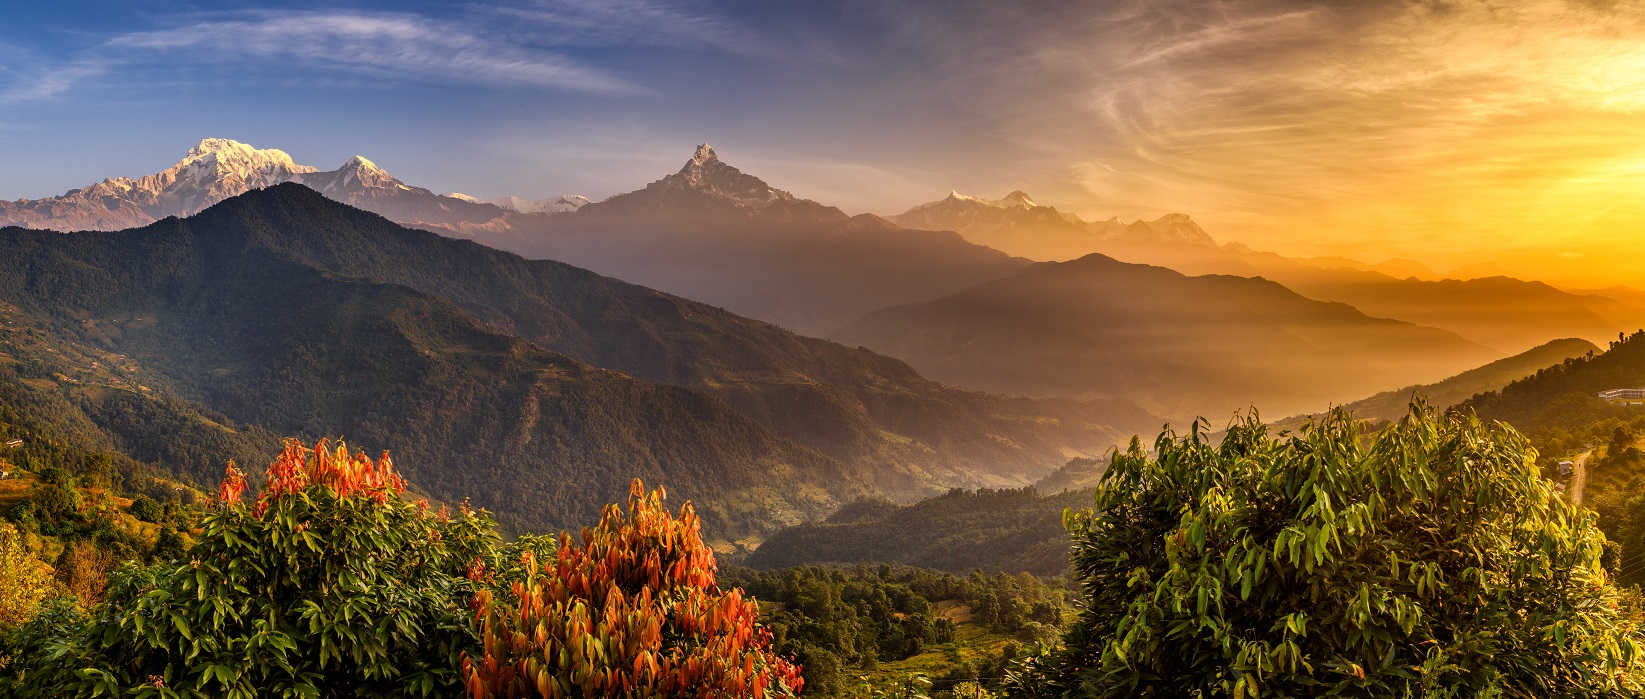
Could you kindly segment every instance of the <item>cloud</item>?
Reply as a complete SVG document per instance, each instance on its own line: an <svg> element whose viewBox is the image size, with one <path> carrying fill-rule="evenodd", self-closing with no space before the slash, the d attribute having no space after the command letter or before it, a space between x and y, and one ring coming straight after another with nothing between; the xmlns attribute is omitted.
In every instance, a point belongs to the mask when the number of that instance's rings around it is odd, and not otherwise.
<svg viewBox="0 0 1645 699"><path fill-rule="evenodd" d="M1211 222L1217 234L1299 253L1434 258L1442 266L1491 246L1552 244L1550 240L1619 241L1641 225L1639 198L1645 171L1645 3L1552 0L1225 0L1213 3L1171 0L1073 4L1037 2L1002 4L979 0L903 7L887 15L919 53L920 80L948 93L959 107L980 114L1017 147L1018 170L1044 173L1035 195L1091 215L1142 216L1181 210Z"/></svg>
<svg viewBox="0 0 1645 699"><path fill-rule="evenodd" d="M455 84L566 89L602 93L632 93L640 88L622 79L550 51L494 39L459 21L439 21L415 15L336 12L282 12L260 11L237 18L203 21L174 29L129 34L114 38L106 46L115 51L197 55L202 61L219 62L225 59L276 62L285 70L296 66L400 80Z"/></svg>
<svg viewBox="0 0 1645 699"><path fill-rule="evenodd" d="M92 62L78 62L65 65L47 68L27 75L0 92L0 106L11 105L26 102L50 99L68 91L76 85L90 78L103 74L107 70L103 64Z"/></svg>
<svg viewBox="0 0 1645 699"><path fill-rule="evenodd" d="M551 44L594 46L646 46L706 50L745 56L776 56L784 53L783 48L771 42L759 31L722 15L700 8L655 0L542 0L525 6L493 8L495 15L526 21L535 40Z"/></svg>

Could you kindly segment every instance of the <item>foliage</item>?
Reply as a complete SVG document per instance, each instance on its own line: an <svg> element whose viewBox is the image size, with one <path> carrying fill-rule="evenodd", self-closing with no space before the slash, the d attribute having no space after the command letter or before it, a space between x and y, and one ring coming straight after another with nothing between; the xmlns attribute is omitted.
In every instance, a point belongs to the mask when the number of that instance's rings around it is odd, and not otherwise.
<svg viewBox="0 0 1645 699"><path fill-rule="evenodd" d="M1033 488L970 491L956 488L938 497L900 506L879 499L851 503L822 522L796 525L772 534L748 559L748 565L761 568L779 568L825 563L895 563L965 574L978 569L989 572L1027 572L1051 578L1068 571L1069 539L1061 524L1062 511L1088 502L1089 491L1042 496Z"/></svg>
<svg viewBox="0 0 1645 699"><path fill-rule="evenodd" d="M164 513L163 508L157 501L145 494L138 494L132 501L129 510L133 517L143 522L156 523L160 521Z"/></svg>
<svg viewBox="0 0 1645 699"><path fill-rule="evenodd" d="M37 559L25 536L9 523L0 522L0 633L32 619L37 606L58 591L51 567Z"/></svg>
<svg viewBox="0 0 1645 699"><path fill-rule="evenodd" d="M1544 455L1556 459L1581 451L1589 443L1603 443L1619 425L1639 422L1639 407L1609 403L1597 397L1597 392L1613 388L1645 386L1645 331L1620 336L1602 353L1567 359L1508 385L1499 391L1480 393L1459 406L1473 411L1483 419L1505 421L1530 437Z"/></svg>
<svg viewBox="0 0 1645 699"><path fill-rule="evenodd" d="M771 571L732 568L721 576L722 584L736 585L775 609L761 616L772 631L776 649L803 663L807 694L833 695L847 690L853 685L851 668L869 668L915 656L933 646L951 643L956 639L956 617L995 632L1034 636L1041 628L1057 630L1068 607L1064 589L1050 586L1029 574L957 576L940 571L883 565L847 567L809 566ZM946 687L972 677L999 678L1000 672L964 663L956 657L948 665L951 676L938 681ZM942 614L938 608L945 604L954 614Z"/></svg>
<svg viewBox="0 0 1645 699"><path fill-rule="evenodd" d="M292 440L268 470L265 487L252 503L244 503L243 476L230 465L221 504L203 518L201 539L184 565L122 566L111 579L100 611L78 623L67 621L45 642L27 632L11 642L12 648L38 647L32 655L18 653L9 688L0 677L0 694L23 697L102 694L141 697L190 697L447 696L459 689L458 658L475 640L462 603L474 590L465 574L471 562L492 550L491 521L476 512L448 518L402 498L403 487L386 456L376 461L323 441L310 451Z"/></svg>
<svg viewBox="0 0 1645 699"><path fill-rule="evenodd" d="M757 605L738 590L722 591L716 587L714 553L700 540L698 519L688 502L677 518L662 505L663 491L646 492L638 479L633 482L626 510L608 505L596 527L584 530L580 546L563 534L552 561L539 562L532 550L524 554L520 577L504 591L481 590L475 598L484 651L466 656L463 663L469 695L475 698L609 696L642 697L763 697L796 695L802 684L798 667L771 651L769 631L755 624Z"/></svg>
<svg viewBox="0 0 1645 699"><path fill-rule="evenodd" d="M1135 439L1128 452L1115 455L1090 510L1070 514L1069 527L1077 538L1075 564L1084 580L1087 607L1060 652L1041 660L1014 687L1018 696L1455 696L1572 697L1627 696L1640 690L1640 648L1634 627L1617 612L1617 596L1599 562L1604 544L1593 514L1562 501L1534 467L1535 451L1512 429L1484 427L1473 417L1443 416L1416 405L1409 416L1368 441L1340 410L1291 439L1275 439L1252 417L1233 426L1219 446L1210 444L1198 426L1181 440L1168 431L1156 441L1152 458Z"/></svg>

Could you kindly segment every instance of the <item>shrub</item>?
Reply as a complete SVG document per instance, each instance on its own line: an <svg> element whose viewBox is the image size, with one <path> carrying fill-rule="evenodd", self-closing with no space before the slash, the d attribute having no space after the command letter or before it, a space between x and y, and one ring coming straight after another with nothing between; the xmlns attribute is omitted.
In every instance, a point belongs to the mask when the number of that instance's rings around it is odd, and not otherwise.
<svg viewBox="0 0 1645 699"><path fill-rule="evenodd" d="M493 550L493 525L483 514L468 512L449 518L402 498L403 486L387 457L374 460L322 442L311 450L291 441L268 470L266 486L251 503L244 502L244 475L229 465L217 507L203 518L200 540L182 565L124 566L110 579L105 604L52 652L19 668L11 688L0 679L0 695L27 697L74 696L355 697L448 696L461 691L458 660L475 642L466 607L474 586L464 575L472 562Z"/></svg>
<svg viewBox="0 0 1645 699"><path fill-rule="evenodd" d="M52 568L36 557L25 536L9 523L0 522L0 633L32 619L38 604L60 592L55 582Z"/></svg>
<svg viewBox="0 0 1645 699"><path fill-rule="evenodd" d="M160 521L164 514L163 507L156 501L147 495L138 495L133 500L129 510L130 514L141 522L156 523Z"/></svg>
<svg viewBox="0 0 1645 699"><path fill-rule="evenodd" d="M462 662L470 698L583 696L757 698L796 695L802 684L798 667L770 651L770 633L756 623L757 605L738 590L723 591L716 588L713 552L700 540L698 519L687 502L676 519L662 504L662 490L647 493L637 479L632 485L627 510L608 505L596 527L584 530L580 546L563 534L552 561L543 564L527 551L520 577L505 590L481 590L476 599L483 651Z"/></svg>
<svg viewBox="0 0 1645 699"><path fill-rule="evenodd" d="M1197 423L1189 436L1160 435L1151 458L1134 439L1128 452L1115 455L1088 511L1071 513L1067 522L1076 539L1075 566L1084 579L1087 609L1065 637L1066 648L1027 668L1014 687L1017 696L1299 696L1414 697L1465 696L1582 697L1630 696L1639 691L1640 647L1633 627L1617 613L1617 596L1599 563L1604 543L1592 513L1566 503L1537 472L1534 452L1513 429L1483 426L1471 416L1440 416L1415 405L1410 416L1368 441L1340 410L1295 438L1273 439L1253 416L1233 426L1219 445L1210 444Z"/></svg>
<svg viewBox="0 0 1645 699"><path fill-rule="evenodd" d="M52 482L38 488L32 498L36 505L36 516L45 522L57 525L78 519L83 500L78 490Z"/></svg>

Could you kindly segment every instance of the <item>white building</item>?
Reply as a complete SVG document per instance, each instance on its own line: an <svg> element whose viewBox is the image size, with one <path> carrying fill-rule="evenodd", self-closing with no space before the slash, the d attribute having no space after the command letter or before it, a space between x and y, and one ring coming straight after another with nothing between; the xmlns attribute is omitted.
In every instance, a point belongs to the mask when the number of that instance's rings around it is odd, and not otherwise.
<svg viewBox="0 0 1645 699"><path fill-rule="evenodd" d="M1645 388L1618 388L1599 392L1598 397L1604 400L1610 401L1631 400L1645 400Z"/></svg>

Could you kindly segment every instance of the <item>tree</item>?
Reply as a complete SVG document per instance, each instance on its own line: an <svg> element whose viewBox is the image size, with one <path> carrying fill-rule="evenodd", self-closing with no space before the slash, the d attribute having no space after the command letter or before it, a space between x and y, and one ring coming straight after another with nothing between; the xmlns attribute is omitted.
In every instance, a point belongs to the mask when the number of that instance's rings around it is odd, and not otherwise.
<svg viewBox="0 0 1645 699"><path fill-rule="evenodd" d="M504 582L508 589L481 590L476 599L483 651L463 659L469 696L475 699L526 697L775 697L796 695L802 684L798 667L770 650L770 632L755 623L758 606L739 591L716 588L714 555L699 537L699 522L689 502L675 516L662 505L662 489L647 493L637 478L632 485L626 511L614 504L605 508L598 526L583 531L580 545L563 533L552 561L538 562L535 551L524 554L519 579Z"/></svg>
<svg viewBox="0 0 1645 699"><path fill-rule="evenodd" d="M33 617L39 604L60 591L55 581L52 568L36 557L24 536L10 523L0 521L0 633L21 624Z"/></svg>
<svg viewBox="0 0 1645 699"><path fill-rule="evenodd" d="M1196 423L1188 437L1161 434L1150 457L1137 440L1112 460L1090 510L1070 513L1066 521L1076 540L1074 563L1084 582L1086 609L1065 638L1066 647L1025 668L1012 689L1016 696L1448 697L1453 696L1560 697L1631 696L1641 689L1640 645L1634 627L1617 613L1617 596L1599 562L1605 542L1592 513L1563 502L1536 470L1535 453L1511 427L1486 427L1470 415L1439 415L1415 405L1410 415L1369 440L1340 410L1293 438L1274 438L1253 416L1239 422L1214 446Z"/></svg>
<svg viewBox="0 0 1645 699"><path fill-rule="evenodd" d="M402 498L403 484L386 455L375 460L323 441L311 450L288 440L254 502L244 502L245 475L229 464L216 508L203 518L200 540L182 564L122 567L110 580L104 604L77 629L52 642L17 669L10 687L0 677L0 695L26 697L74 696L191 697L448 696L461 690L458 660L475 642L465 603L474 592L466 571L494 549L493 526L483 514L466 511L452 518ZM39 633L13 644L27 649Z"/></svg>
<svg viewBox="0 0 1645 699"><path fill-rule="evenodd" d="M164 512L162 506L152 498L145 494L138 494L132 501L129 511L132 516L142 522L155 523L160 521Z"/></svg>

